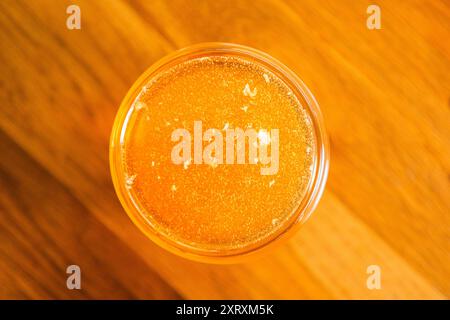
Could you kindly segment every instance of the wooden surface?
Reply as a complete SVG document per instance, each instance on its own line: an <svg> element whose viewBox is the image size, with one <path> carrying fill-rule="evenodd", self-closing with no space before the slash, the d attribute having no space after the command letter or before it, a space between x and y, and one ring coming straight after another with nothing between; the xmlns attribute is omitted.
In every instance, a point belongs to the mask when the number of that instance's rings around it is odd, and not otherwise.
<svg viewBox="0 0 450 320"><path fill-rule="evenodd" d="M368 1L262 0L254 1L105 1L5 0L0 3L0 298L319 298L450 298L450 203L449 180L450 158L450 3L446 1L375 1L381 8L382 29L370 31L366 27ZM202 264L181 259L159 248L141 234L125 214L115 195L110 178L108 160L108 141L113 119L122 98L135 79L155 61L175 49L205 41L234 42L258 48L278 58L296 72L314 93L323 111L331 142L331 163L329 181L323 198L313 217L290 242L271 254L245 264L224 266ZM81 7L82 29L70 31L66 27L66 7L74 2ZM82 291L66 289L66 266L78 264L82 271ZM368 290L366 268L371 264L380 265L382 289Z"/></svg>

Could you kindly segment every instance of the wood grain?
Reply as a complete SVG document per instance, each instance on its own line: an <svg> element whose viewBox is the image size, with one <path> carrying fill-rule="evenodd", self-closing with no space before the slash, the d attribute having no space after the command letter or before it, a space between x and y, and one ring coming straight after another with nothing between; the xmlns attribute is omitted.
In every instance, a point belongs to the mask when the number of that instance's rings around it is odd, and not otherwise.
<svg viewBox="0 0 450 320"><path fill-rule="evenodd" d="M376 1L382 11L382 30L366 29L366 9L370 1L261 0L257 1L77 1L82 13L82 30L68 30L65 25L69 1L7 1L0 1L0 216L0 298L225 298L352 299L427 298L448 299L450 295L450 191L450 115L450 4L446 1ZM192 44L206 41L224 41L252 46L273 55L297 73L314 93L323 111L331 142L331 168L326 192L316 212L302 230L287 244L270 254L245 264L222 266L202 264L181 259L161 249L145 238L130 222L114 194L108 167L108 141L113 119L122 98L135 79L154 62L171 51ZM82 291L65 289L66 266L73 263L82 266ZM382 290L368 290L366 268L372 264L380 265L382 272Z"/></svg>

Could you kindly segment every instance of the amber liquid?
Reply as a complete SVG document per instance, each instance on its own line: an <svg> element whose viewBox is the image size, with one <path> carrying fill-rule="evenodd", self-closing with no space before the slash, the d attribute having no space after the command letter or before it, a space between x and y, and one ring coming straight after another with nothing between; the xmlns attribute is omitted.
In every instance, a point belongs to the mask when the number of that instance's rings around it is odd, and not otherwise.
<svg viewBox="0 0 450 320"><path fill-rule="evenodd" d="M218 55L206 57L197 57L172 66L148 81L131 107L122 139L122 157L125 169L125 179L130 196L140 209L141 213L157 232L172 240L187 246L213 251L232 250L260 243L284 227L291 219L305 194L311 179L316 146L311 121L306 111L295 94L285 82L259 62L246 57ZM223 130L230 128L279 129L279 169L275 175L261 175L260 164L221 164L217 165L188 163L176 166L171 159L171 152L175 144L171 139L172 132L178 128L184 128L192 133L194 121L202 120L203 128L216 128Z"/></svg>

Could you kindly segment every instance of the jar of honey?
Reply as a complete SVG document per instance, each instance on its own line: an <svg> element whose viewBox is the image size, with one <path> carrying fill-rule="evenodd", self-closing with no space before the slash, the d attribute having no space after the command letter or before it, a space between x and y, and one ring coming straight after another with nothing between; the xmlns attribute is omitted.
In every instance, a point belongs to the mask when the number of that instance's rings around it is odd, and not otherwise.
<svg viewBox="0 0 450 320"><path fill-rule="evenodd" d="M223 263L239 261L286 238L307 220L319 201L325 185L328 170L329 152L327 138L320 110L312 94L299 78L283 64L265 53L245 46L223 43L207 43L192 46L175 52L154 64L134 83L121 104L112 131L110 146L110 163L113 182L120 201L133 222L151 239L168 250L184 257L204 262Z"/></svg>

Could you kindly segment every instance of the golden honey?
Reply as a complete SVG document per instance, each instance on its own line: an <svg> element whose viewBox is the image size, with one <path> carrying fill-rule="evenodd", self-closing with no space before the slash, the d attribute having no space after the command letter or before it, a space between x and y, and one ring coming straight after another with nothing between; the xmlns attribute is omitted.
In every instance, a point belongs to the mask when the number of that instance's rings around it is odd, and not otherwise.
<svg viewBox="0 0 450 320"><path fill-rule="evenodd" d="M324 143L318 139L314 116L307 101L291 79L265 60L265 56L259 57L257 52L234 52L227 44L215 49L200 47L189 52L183 51L159 64L138 80L121 106L111 141L111 157L113 178L121 200L133 220L149 237L170 250L189 257L226 257L248 253L274 240L306 217L301 208L306 206L317 175L322 170L319 156Z"/></svg>

